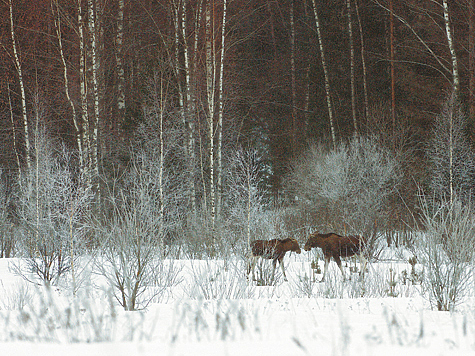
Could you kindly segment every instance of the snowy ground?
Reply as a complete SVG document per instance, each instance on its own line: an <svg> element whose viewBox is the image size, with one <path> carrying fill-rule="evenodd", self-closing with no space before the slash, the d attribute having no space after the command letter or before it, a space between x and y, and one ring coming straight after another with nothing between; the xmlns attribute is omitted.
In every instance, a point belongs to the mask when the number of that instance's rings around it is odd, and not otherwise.
<svg viewBox="0 0 475 356"><path fill-rule="evenodd" d="M475 355L475 293L471 291L454 313L433 311L419 284L407 280L403 285L402 273L410 271L411 266L403 260L397 261L393 258L395 254L390 251L391 261L370 264L365 284L361 284L354 273L352 280L343 282L339 271L333 261L326 283L313 283L310 265L313 254L304 252L300 255L285 256L289 282L284 282L281 275L275 287L250 285L243 276L243 262L181 260L173 261L176 274L175 281L159 294L143 312L124 312L100 286L100 279L90 275L89 284L72 299L66 284L49 292L25 282L10 271L9 266L17 260L0 259L0 355L30 356L53 355L118 355L234 355L239 356L262 355L418 355Z"/></svg>

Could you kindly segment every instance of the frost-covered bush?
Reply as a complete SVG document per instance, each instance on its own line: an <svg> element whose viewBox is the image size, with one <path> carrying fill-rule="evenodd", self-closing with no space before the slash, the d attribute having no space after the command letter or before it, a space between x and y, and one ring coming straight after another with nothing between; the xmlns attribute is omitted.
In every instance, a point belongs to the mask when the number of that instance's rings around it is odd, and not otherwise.
<svg viewBox="0 0 475 356"><path fill-rule="evenodd" d="M60 277L69 271L74 272L74 264L85 244L84 236L85 232L85 217L88 213L88 206L91 200L92 194L82 183L81 174L73 169L73 157L64 146L54 144L44 130L38 130L34 135L34 152L35 156L30 168L23 171L18 191L17 204L17 210L20 227L17 237L21 248L21 255L26 257L25 264L14 266L16 272L28 279L31 274L46 284L56 283Z"/></svg>
<svg viewBox="0 0 475 356"><path fill-rule="evenodd" d="M11 202L11 196L7 190L6 178L4 173L0 168L0 257L5 258L13 257L12 256L14 248L13 225L9 218L8 210Z"/></svg>
<svg viewBox="0 0 475 356"><path fill-rule="evenodd" d="M149 295L146 291L158 277L159 267L164 256L164 223L163 216L160 212L163 203L161 199L160 186L155 182L159 174L160 164L143 153L135 157L123 179L122 186L116 192L112 189L108 192L107 203L110 208L95 224L96 233L100 242L100 252L96 258L96 267L100 274L106 277L115 297L125 310L133 310L144 308L156 295Z"/></svg>
<svg viewBox="0 0 475 356"><path fill-rule="evenodd" d="M389 150L379 145L376 139L369 137L354 137L347 143L339 143L335 149L328 149L322 144L315 144L302 156L295 166L288 185L293 192L303 212L310 212L314 218L314 224L325 230L345 234L361 234L368 239L369 249L374 252L379 231L385 224L385 215L388 199L394 191L401 177L398 161Z"/></svg>
<svg viewBox="0 0 475 356"><path fill-rule="evenodd" d="M452 94L447 99L440 114L436 116L431 139L427 147L427 156L430 163L430 186L432 191L439 197L452 197L457 194L459 198L465 201L473 198L475 173L475 157L467 132L468 120L454 94Z"/></svg>
<svg viewBox="0 0 475 356"><path fill-rule="evenodd" d="M423 195L420 198L421 212L421 219L423 226L423 232L416 234L415 240L416 254L418 260L424 267L423 287L427 291L430 302L439 310L453 310L464 296L470 286L469 282L472 270L471 265L474 259L475 229L475 215L471 204L464 204L456 198L452 203L435 199L430 199Z"/></svg>

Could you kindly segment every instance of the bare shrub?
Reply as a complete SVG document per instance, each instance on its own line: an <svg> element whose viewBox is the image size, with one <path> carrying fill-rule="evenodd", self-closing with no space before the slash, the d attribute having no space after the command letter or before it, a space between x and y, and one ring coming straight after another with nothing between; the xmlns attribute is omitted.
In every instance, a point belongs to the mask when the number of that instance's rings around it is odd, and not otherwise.
<svg viewBox="0 0 475 356"><path fill-rule="evenodd" d="M369 137L354 137L347 143L341 143L334 149L328 150L321 144L312 145L296 164L288 184L289 188L293 191L303 213L312 212L317 229L344 234L360 234L367 239L367 248L371 257L377 252L378 246L377 241L385 226L388 199L395 189L401 176L398 162L388 149L380 146L375 138Z"/></svg>
<svg viewBox="0 0 475 356"><path fill-rule="evenodd" d="M458 198L464 201L470 200L474 192L475 166L475 156L467 135L467 128L468 124L466 115L462 111L461 105L453 92L447 99L443 106L440 114L436 116L431 138L427 148L427 155L430 163L431 175L430 188L437 196L452 199L454 195L458 195Z"/></svg>
<svg viewBox="0 0 475 356"><path fill-rule="evenodd" d="M0 314L0 321L5 329L11 330L3 341L57 342L100 342L113 341L118 329L117 313L111 299L107 294L96 297L87 294L79 293L79 297L75 297L69 300L62 299L49 287L35 287L35 293L30 294L35 298L35 303L30 303L18 312L12 311Z"/></svg>
<svg viewBox="0 0 475 356"><path fill-rule="evenodd" d="M0 168L0 258L8 258L12 257L14 251L14 247L13 224L10 220L8 211L11 203L11 193L7 189L7 184L5 180L6 178L4 173Z"/></svg>
<svg viewBox="0 0 475 356"><path fill-rule="evenodd" d="M31 304L33 299L33 295L30 286L27 282L20 282L9 288L5 288L2 283L3 294L2 297L2 302L0 308L0 310L23 310L26 306Z"/></svg>
<svg viewBox="0 0 475 356"><path fill-rule="evenodd" d="M249 287L244 271L243 263L239 261L224 261L207 260L203 261L197 261L193 263L191 273L193 282L187 292L188 296L193 299L198 298L203 298L207 300L238 299L246 299L252 297L252 292Z"/></svg>
<svg viewBox="0 0 475 356"><path fill-rule="evenodd" d="M415 254L418 260L424 267L424 276L422 285L428 293L430 303L439 310L454 310L463 297L469 287L469 283L474 255L473 247L475 242L475 216L471 204L464 204L456 196L452 203L433 198L431 199L422 194L420 198L421 218L423 229L421 233L416 234L415 241Z"/></svg>
<svg viewBox="0 0 475 356"><path fill-rule="evenodd" d="M105 209L103 216L95 222L96 233L101 244L101 248L96 257L95 265L98 272L105 277L111 288L115 297L125 310L143 309L160 295L168 285L162 281L163 273L174 279L177 273L163 267L163 261L165 254L165 239L167 228L167 221L163 213L166 181L166 175L162 176L162 184L157 183L157 178L163 173L159 158L152 152L139 151L133 158L128 170L117 184L110 185L106 203L109 209Z"/></svg>
<svg viewBox="0 0 475 356"><path fill-rule="evenodd" d="M34 131L34 141L35 163L31 165L31 171L25 171L19 184L18 207L18 215L21 227L19 231L19 236L23 254L26 258L25 270L20 265L14 266L15 271L25 278L30 271L44 283L49 284L56 283L61 276L70 270L74 273L74 261L79 257L78 253L84 246L84 235L85 229L84 220L91 197L91 192L83 187L81 175L73 169L73 157L63 146L55 147L44 130Z"/></svg>

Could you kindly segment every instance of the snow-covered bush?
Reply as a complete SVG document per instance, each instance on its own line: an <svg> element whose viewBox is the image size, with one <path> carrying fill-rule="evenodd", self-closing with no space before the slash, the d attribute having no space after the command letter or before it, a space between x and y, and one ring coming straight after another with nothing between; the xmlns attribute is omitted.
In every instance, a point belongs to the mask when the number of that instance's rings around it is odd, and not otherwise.
<svg viewBox="0 0 475 356"><path fill-rule="evenodd" d="M429 301L439 310L453 310L462 299L470 286L469 282L472 269L471 265L474 259L475 229L475 215L471 204L464 204L457 199L451 203L447 201L440 202L440 200L421 195L420 199L421 211L421 219L423 226L423 232L415 235L415 253L418 260L424 267L423 286L428 293Z"/></svg>
<svg viewBox="0 0 475 356"><path fill-rule="evenodd" d="M335 149L326 149L323 144L314 144L297 162L288 183L288 187L293 193L303 213L311 213L316 224L322 230L345 234L360 234L367 238L367 242L370 254L374 254L377 247L376 241L380 230L384 229L388 199L394 191L401 177L398 161L389 150L379 145L376 139L369 137L354 137L347 143L339 143Z"/></svg>
<svg viewBox="0 0 475 356"><path fill-rule="evenodd" d="M73 157L64 146L56 147L42 128L34 133L34 149L35 157L30 168L22 172L22 179L19 185L17 201L18 206L17 210L20 226L18 237L22 256L26 257L25 264L13 266L19 274L28 280L31 273L47 284L56 283L61 276L71 270L74 274L74 264L79 252L85 247L85 217L88 213L89 205L92 196L91 192L82 185L82 177L80 173L73 170Z"/></svg>

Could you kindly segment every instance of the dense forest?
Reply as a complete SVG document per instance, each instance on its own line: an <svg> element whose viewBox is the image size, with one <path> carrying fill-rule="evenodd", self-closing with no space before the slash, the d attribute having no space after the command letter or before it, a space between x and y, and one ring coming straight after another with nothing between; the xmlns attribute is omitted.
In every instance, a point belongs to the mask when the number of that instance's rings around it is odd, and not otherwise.
<svg viewBox="0 0 475 356"><path fill-rule="evenodd" d="M2 194L5 237L26 227L38 232L43 218L46 237L50 228L60 236L77 234L99 244L90 229L82 229L86 214L95 218L86 225L102 233L118 220L123 227L140 215L143 224L163 241L195 236L196 243L225 236L227 241L241 241L241 237L299 235L301 226L342 232L351 231L376 236L385 231L401 230L418 223L415 214L423 192L465 201L470 198L475 164L472 147L475 114L474 21L474 0L313 0L309 1L233 0L6 0L1 3L0 102ZM12 253L4 245L2 254ZM25 233L25 239L39 238Z"/></svg>

